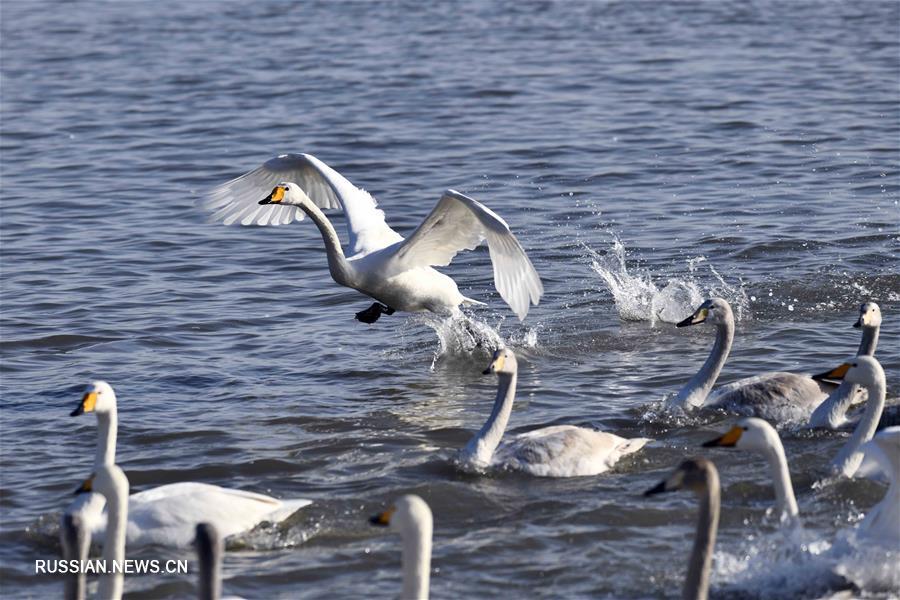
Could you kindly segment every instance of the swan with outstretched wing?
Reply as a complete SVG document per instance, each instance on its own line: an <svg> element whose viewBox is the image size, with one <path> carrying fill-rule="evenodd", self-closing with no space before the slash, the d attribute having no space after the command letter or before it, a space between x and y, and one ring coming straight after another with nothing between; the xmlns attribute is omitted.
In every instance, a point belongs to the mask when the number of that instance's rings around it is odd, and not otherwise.
<svg viewBox="0 0 900 600"><path fill-rule="evenodd" d="M406 239L389 227L374 198L313 156L306 154L285 154L272 159L253 171L217 187L201 202L213 218L226 224L259 225L282 225L309 216L323 235L330 273L336 282L374 298L377 302L355 316L362 322L373 323L382 315L398 311L455 314L462 303L479 303L462 295L454 280L433 268L448 265L459 251L473 249L486 239L493 267L494 282L499 294L522 321L532 304L537 305L543 293L542 283L529 258L506 222L490 209L472 198L453 190L447 190L419 227ZM346 219L348 234L347 255L334 227L322 210L341 209Z"/></svg>

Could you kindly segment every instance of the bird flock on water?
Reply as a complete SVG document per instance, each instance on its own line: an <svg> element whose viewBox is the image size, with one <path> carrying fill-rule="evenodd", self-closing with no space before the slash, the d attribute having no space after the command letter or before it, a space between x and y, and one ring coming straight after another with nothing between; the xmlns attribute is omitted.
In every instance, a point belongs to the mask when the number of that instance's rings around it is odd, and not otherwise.
<svg viewBox="0 0 900 600"><path fill-rule="evenodd" d="M448 189L431 212L407 239L388 226L373 197L309 154L285 154L215 189L200 202L216 221L246 225L282 225L309 217L322 234L330 274L336 283L357 290L375 301L354 316L367 325L396 312L427 312L466 319L459 307L482 303L462 295L455 281L435 268L448 265L458 253L487 242L496 290L521 321L545 291L535 267L505 220L479 201ZM735 321L730 305L723 298L709 298L676 326L711 325L715 330L715 342L704 364L667 403L687 413L714 408L739 416L731 429L702 446L749 451L766 458L774 490L776 513L785 528L801 520L786 455L775 426L799 419L805 427L852 431L830 465L833 476L851 478L880 471L890 484L885 496L855 527L855 535L866 543L896 550L900 545L900 426L885 426L886 375L875 356L882 316L875 302L862 303L856 324L863 334L856 354L837 367L818 374L768 372L715 387L734 341ZM92 539L102 540L102 559L124 561L126 549L150 545L195 548L198 556L198 596L205 600L222 598L221 571L224 538L250 530L262 522L280 522L311 503L308 499L278 499L262 494L191 481L165 484L130 495L128 478L116 463L117 399L112 386L99 380L89 385L71 416L94 413L98 436L93 471L64 512L59 526L63 558L87 561ZM514 351L502 346L495 351L484 374L497 376L496 400L483 426L455 456L455 465L468 472L517 471L534 477L579 477L600 475L612 469L622 457L641 451L651 440L569 425L543 427L514 436L504 436L516 396L518 365ZM683 598L706 599L720 513L720 481L714 462L704 457L687 458L645 496L690 489L698 498L697 528L684 577ZM402 545L402 599L427 599L430 585L433 517L427 502L415 495L404 495L369 521L399 533ZM118 600L123 594L124 575L119 572L100 576L97 598ZM84 573L66 578L64 597L81 600L88 592ZM326 210L342 210L349 238L345 250Z"/></svg>

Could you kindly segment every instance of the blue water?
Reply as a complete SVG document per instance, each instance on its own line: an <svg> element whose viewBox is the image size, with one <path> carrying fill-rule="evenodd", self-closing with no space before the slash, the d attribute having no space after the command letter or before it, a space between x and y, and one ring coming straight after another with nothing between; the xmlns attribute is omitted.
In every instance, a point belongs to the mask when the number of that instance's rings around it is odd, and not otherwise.
<svg viewBox="0 0 900 600"><path fill-rule="evenodd" d="M0 246L2 435L0 581L4 598L58 596L60 580L34 574L34 559L56 557L55 516L92 467L94 420L68 417L90 379L107 379L119 393L119 459L135 491L174 481L195 480L316 502L280 529L268 528L230 543L224 570L226 592L254 598L393 597L399 589L399 538L368 527L366 517L404 492L423 495L436 514L432 588L434 597L675 597L679 595L696 511L689 495L647 501L639 496L685 456L703 453L717 461L723 481L723 512L712 592L721 597L817 597L845 585L826 576L834 560L801 554L779 571L767 550L776 537L767 472L758 456L697 447L734 420L724 414L680 425L655 417L658 402L678 389L698 368L712 343L709 329L683 330L632 307L653 300L673 317L691 309L678 298L720 294L740 313L735 347L723 381L770 370L822 371L855 352L859 332L851 328L860 301L874 299L885 313L878 356L887 371L889 402L898 398L900 283L900 5L896 2L705 2L668 5L634 2L383 3L7 2L0 4L0 99L2 103ZM394 229L408 235L449 186L478 198L508 220L542 276L547 295L520 325L493 289L486 248L459 256L447 270L465 294L490 304L470 314L500 333L520 355L520 392L510 425L512 432L560 422L587 425L659 441L609 475L565 480L460 475L449 461L489 414L494 382L480 375L489 356L433 320L397 314L366 327L352 318L371 301L330 281L318 231L307 221L278 229L211 225L194 204L206 191L282 152L310 152L377 197ZM785 432L785 444L807 533L827 545L878 501L885 488L867 480L813 487L844 437ZM127 578L127 597L191 597L194 573ZM899 595L898 583L861 572L856 595ZM191 556L153 547L130 555L139 558ZM622 284L613 291L601 273Z"/></svg>

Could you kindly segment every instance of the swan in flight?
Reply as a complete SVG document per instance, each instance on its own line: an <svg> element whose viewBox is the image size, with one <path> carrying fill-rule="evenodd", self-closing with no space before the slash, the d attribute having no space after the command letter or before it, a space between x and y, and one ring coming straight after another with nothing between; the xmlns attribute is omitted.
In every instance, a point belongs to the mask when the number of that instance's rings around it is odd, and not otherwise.
<svg viewBox="0 0 900 600"><path fill-rule="evenodd" d="M78 492L97 493L104 497L107 508L108 527L106 529L101 557L110 570L114 560L124 565L129 503L129 482L121 468L111 463L102 465L91 477L84 482ZM119 600L122 596L124 584L124 574L120 568L102 576L98 591L97 597L106 600Z"/></svg>
<svg viewBox="0 0 900 600"><path fill-rule="evenodd" d="M448 265L459 251L473 249L486 238L493 267L495 288L520 320L524 320L531 304L537 305L543 293L542 283L530 260L505 221L482 203L453 190L447 190L419 227L406 240L386 224L384 215L371 195L355 186L316 157L306 154L284 154L271 159L258 168L215 188L201 204L212 213L212 219L228 224L280 225L303 219L304 213L316 224L323 238L330 272L336 283L354 289L376 300L371 307L356 314L356 318L365 323L373 323L382 315L398 311L415 312L428 311L443 315L456 314L461 303L480 303L463 296L452 279L432 267ZM336 230L322 211L329 209L343 210L348 230L348 256L343 250Z"/></svg>
<svg viewBox="0 0 900 600"><path fill-rule="evenodd" d="M685 410L700 408L719 407L776 421L785 421L787 415L794 415L799 408L807 416L838 386L826 381L816 381L811 376L782 372L772 372L738 380L712 390L730 352L734 337L735 323L731 307L723 298L711 298L702 303L693 314L677 324L677 328L705 323L716 326L716 339L709 356L698 373L694 375L671 402Z"/></svg>
<svg viewBox="0 0 900 600"><path fill-rule="evenodd" d="M873 458L889 479L889 487L883 499L869 511L857 527L858 535L881 542L886 542L896 549L900 544L900 427L894 426L881 431L863 447L864 455Z"/></svg>
<svg viewBox="0 0 900 600"><path fill-rule="evenodd" d="M196 525L194 543L198 560L198 600L244 600L236 596L221 597L221 569L223 553L223 541L216 528L212 523L204 522Z"/></svg>
<svg viewBox="0 0 900 600"><path fill-rule="evenodd" d="M492 467L521 471L537 476L564 477L595 475L607 471L623 456L637 451L651 440L644 438L627 439L605 432L568 425L547 427L521 434L500 444L508 422L515 396L517 379L517 361L514 353L509 348L501 348L494 353L492 361L483 374L497 373L499 384L491 415L481 429L458 454L459 465L481 470Z"/></svg>
<svg viewBox="0 0 900 600"><path fill-rule="evenodd" d="M685 461L666 479L644 493L645 496L684 489L689 489L697 495L700 501L700 506L697 527L682 596L686 600L705 600L708 594L712 557L715 544L720 512L720 485L717 469L711 461L703 458L693 458Z"/></svg>
<svg viewBox="0 0 900 600"><path fill-rule="evenodd" d="M816 428L837 429L850 423L846 415L851 405L865 399L859 393L860 387L856 384L846 381L842 381L836 390L831 392L828 398L816 407L809 419L809 427ZM874 356L877 347L882 317L879 306L873 302L867 302L861 305L858 319L853 326L862 330L862 338L856 356Z"/></svg>
<svg viewBox="0 0 900 600"><path fill-rule="evenodd" d="M279 522L312 502L305 499L281 500L265 495L198 482L178 482L164 485L137 493L132 496L127 529L128 545L135 546L153 544L186 547L194 540L196 523L205 521L213 523L224 537L250 530L263 521ZM80 403L72 413L73 416L91 412L97 413L98 439L97 458L114 455L117 431L117 400L112 387L104 381L94 381L87 389ZM107 520L102 503L91 505L94 512L81 512L85 525L93 536L102 536ZM102 462L99 468L95 461L95 471L114 462Z"/></svg>
<svg viewBox="0 0 900 600"><path fill-rule="evenodd" d="M400 534L402 543L402 553L401 560L403 576L402 592L400 596L403 600L427 600L429 595L430 573L433 521L432 513L427 503L417 495L404 495L397 500L392 507L370 518L370 523L377 526L388 526Z"/></svg>

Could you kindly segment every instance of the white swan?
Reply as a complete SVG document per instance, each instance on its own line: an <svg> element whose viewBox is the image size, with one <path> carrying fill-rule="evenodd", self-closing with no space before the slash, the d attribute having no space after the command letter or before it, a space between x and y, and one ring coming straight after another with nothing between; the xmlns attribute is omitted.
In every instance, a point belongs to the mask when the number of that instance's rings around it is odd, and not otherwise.
<svg viewBox="0 0 900 600"><path fill-rule="evenodd" d="M128 544L132 546L156 544L180 547L187 547L194 538L196 524L205 521L213 523L225 537L249 530L263 521L279 522L312 502L306 499L280 500L269 496L197 482L181 482L164 485L135 494L130 498L131 506L127 530ZM116 438L117 400L112 387L104 381L96 381L91 384L73 415L95 411L98 419L98 457L107 456L114 452ZM107 523L100 504L101 512L89 514L85 524L94 536L101 536Z"/></svg>
<svg viewBox="0 0 900 600"><path fill-rule="evenodd" d="M64 513L61 519L60 528L60 538L63 560L69 561L76 560L83 564L88 558L91 539L87 529L83 524L83 520L79 514ZM86 580L84 571L80 568L78 571L67 576L64 585L64 599L69 600L84 600L86 592Z"/></svg>
<svg viewBox="0 0 900 600"><path fill-rule="evenodd" d="M198 600L244 600L236 596L221 597L221 569L223 553L223 542L216 527L212 523L204 522L196 525L194 543L198 559Z"/></svg>
<svg viewBox="0 0 900 600"><path fill-rule="evenodd" d="M447 190L429 215L407 240L388 226L373 197L313 156L306 154L285 154L269 160L260 167L216 188L203 203L214 219L229 224L279 225L302 219L306 213L318 227L323 237L331 275L338 284L355 289L378 301L355 316L362 322L373 323L383 314L391 314L396 310L412 312L429 311L440 314L455 314L462 302L476 302L462 296L453 280L431 267L448 265L458 252L474 248L486 238L493 266L495 287L520 320L524 319L531 304L537 305L544 291L540 279L523 249L505 221L484 205L456 191ZM320 209L342 209L347 222L350 257L345 256L335 229Z"/></svg>
<svg viewBox="0 0 900 600"><path fill-rule="evenodd" d="M400 596L403 600L427 600L429 592L433 521L432 513L427 503L417 495L404 495L397 500L393 506L370 518L370 524L381 526L388 526L400 534L402 543L402 554L401 558L403 577L402 592Z"/></svg>
<svg viewBox="0 0 900 600"><path fill-rule="evenodd" d="M889 487L883 499L869 511L857 527L858 536L890 545L896 549L900 544L900 427L894 426L881 431L863 447L864 454L873 458L889 479Z"/></svg>
<svg viewBox="0 0 900 600"><path fill-rule="evenodd" d="M773 372L743 379L712 389L727 359L733 342L735 325L732 311L728 302L720 298L713 298L705 301L693 314L677 324L678 328L707 322L716 326L716 340L709 356L697 374L685 385L671 402L686 410L698 408L720 407L737 412L779 421L785 420L787 415L794 415L798 410L807 416L838 386L825 382L818 382L809 376L783 372Z"/></svg>
<svg viewBox="0 0 900 600"><path fill-rule="evenodd" d="M798 519L799 511L794 492L784 449L778 433L770 424L759 418L749 417L739 421L725 434L703 444L704 447L733 447L743 450L759 451L768 461L776 496L776 510L781 520L787 522L793 522Z"/></svg>
<svg viewBox="0 0 900 600"><path fill-rule="evenodd" d="M106 600L120 600L124 585L124 574L122 569L114 569L113 561L124 566L126 538L126 531L129 515L129 482L123 471L116 464L104 464L87 480L82 485L80 492L97 492L105 498L109 525L106 529L101 557L105 563L107 572L101 579L97 597Z"/></svg>
<svg viewBox="0 0 900 600"><path fill-rule="evenodd" d="M846 381L842 381L836 390L831 392L827 399L818 405L809 417L809 427L816 428L837 429L851 422L847 419L847 412L852 404L863 401L865 394L859 394L859 385ZM873 302L866 302L860 306L859 317L853 326L862 329L862 337L856 356L874 356L877 347L882 317L879 306Z"/></svg>
<svg viewBox="0 0 900 600"><path fill-rule="evenodd" d="M854 476L862 460L862 447L872 436L881 414L885 393L884 372L875 357L857 356L830 373L836 378L864 386L869 395L865 414L860 420L847 443L840 450L830 466L833 473L849 477ZM793 520L799 515L783 446L777 431L766 421L753 417L740 420L724 435L704 443L703 447L730 447L761 452L768 459L776 495L776 508L782 519Z"/></svg>
<svg viewBox="0 0 900 600"><path fill-rule="evenodd" d="M645 496L684 489L688 489L694 492L700 500L700 506L697 527L682 596L686 600L705 600L708 594L712 557L715 544L720 512L720 486L718 473L713 463L705 458L695 458L684 461L671 475L654 487L644 493Z"/></svg>
<svg viewBox="0 0 900 600"><path fill-rule="evenodd" d="M503 348L495 352L491 363L483 374L497 373L499 384L491 415L483 427L459 453L458 460L461 465L478 469L494 467L523 471L535 476L563 477L595 475L607 471L623 456L637 451L651 440L644 438L627 439L605 432L568 425L547 427L522 434L500 444L514 403L517 379L517 360L511 349Z"/></svg>

